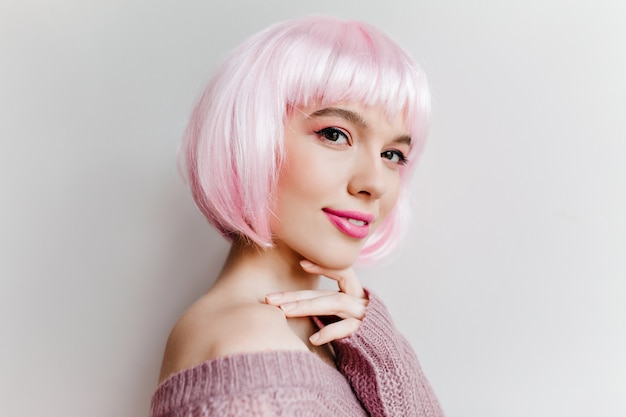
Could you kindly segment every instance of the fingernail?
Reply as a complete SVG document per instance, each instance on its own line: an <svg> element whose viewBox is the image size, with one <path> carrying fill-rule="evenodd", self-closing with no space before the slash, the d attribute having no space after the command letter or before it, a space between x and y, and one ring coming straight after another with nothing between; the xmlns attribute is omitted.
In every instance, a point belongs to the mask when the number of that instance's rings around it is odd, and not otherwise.
<svg viewBox="0 0 626 417"><path fill-rule="evenodd" d="M275 302L281 299L283 295L282 293L270 293L272 294L267 294L265 297L267 301L274 302Z"/></svg>
<svg viewBox="0 0 626 417"><path fill-rule="evenodd" d="M318 341L320 337L319 333L315 333L309 337L310 342L314 344Z"/></svg>
<svg viewBox="0 0 626 417"><path fill-rule="evenodd" d="M307 260L302 260L301 259L300 264L303 268L310 268L314 266L315 265L311 262Z"/></svg>
<svg viewBox="0 0 626 417"><path fill-rule="evenodd" d="M279 307L284 311L290 311L292 310L296 307L297 303L298 302L291 302L289 303L283 304Z"/></svg>

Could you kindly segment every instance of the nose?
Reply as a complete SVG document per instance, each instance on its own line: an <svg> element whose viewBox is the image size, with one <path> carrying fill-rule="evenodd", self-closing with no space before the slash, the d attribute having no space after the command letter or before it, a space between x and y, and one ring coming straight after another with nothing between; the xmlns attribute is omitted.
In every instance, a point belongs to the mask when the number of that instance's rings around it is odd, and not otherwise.
<svg viewBox="0 0 626 417"><path fill-rule="evenodd" d="M369 157L359 157L354 161L353 170L348 186L348 191L353 195L373 200L380 199L384 193L385 189L385 176L383 162L379 153L375 153Z"/></svg>

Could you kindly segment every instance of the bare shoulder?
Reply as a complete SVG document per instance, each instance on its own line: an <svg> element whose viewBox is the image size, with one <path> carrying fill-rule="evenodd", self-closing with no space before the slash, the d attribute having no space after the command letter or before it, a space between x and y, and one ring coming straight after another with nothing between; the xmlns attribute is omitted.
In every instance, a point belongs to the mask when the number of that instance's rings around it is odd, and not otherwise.
<svg viewBox="0 0 626 417"><path fill-rule="evenodd" d="M213 295L206 295L193 304L181 317L172 329L166 345L159 381L161 382L172 374L210 360L229 355L272 350L309 350L304 343L290 328L283 312L274 306L256 302L243 302L225 303L215 299Z"/></svg>

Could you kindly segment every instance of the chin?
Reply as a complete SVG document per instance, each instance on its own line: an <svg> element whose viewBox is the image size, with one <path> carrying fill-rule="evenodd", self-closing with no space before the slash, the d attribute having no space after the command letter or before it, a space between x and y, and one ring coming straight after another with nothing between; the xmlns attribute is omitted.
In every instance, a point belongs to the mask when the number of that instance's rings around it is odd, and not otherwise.
<svg viewBox="0 0 626 417"><path fill-rule="evenodd" d="M357 250L347 250L344 248L335 250L321 251L314 253L302 253L302 256L306 259L324 268L338 270L349 268L354 264L360 252L360 246Z"/></svg>
<svg viewBox="0 0 626 417"><path fill-rule="evenodd" d="M328 259L316 261L312 259L308 259L324 268L332 270L341 270L346 269L352 266L356 260L356 256L348 260L343 259L339 260L334 260L336 259L330 260Z"/></svg>

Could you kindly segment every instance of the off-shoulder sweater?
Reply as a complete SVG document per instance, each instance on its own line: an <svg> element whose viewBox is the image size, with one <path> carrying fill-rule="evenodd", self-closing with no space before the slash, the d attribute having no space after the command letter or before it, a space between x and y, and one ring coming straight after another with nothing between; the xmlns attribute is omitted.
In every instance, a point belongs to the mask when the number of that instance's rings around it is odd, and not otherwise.
<svg viewBox="0 0 626 417"><path fill-rule="evenodd" d="M336 369L313 353L306 351L273 351L239 354L211 360L172 375L158 386L152 398L151 417L197 417L220 416L228 417L311 416L353 417L366 416L438 417L443 416L439 403L422 371L414 352L404 337L398 333L385 306L379 298L368 291L369 302L364 319L356 332L349 337L332 342L336 357Z"/></svg>

